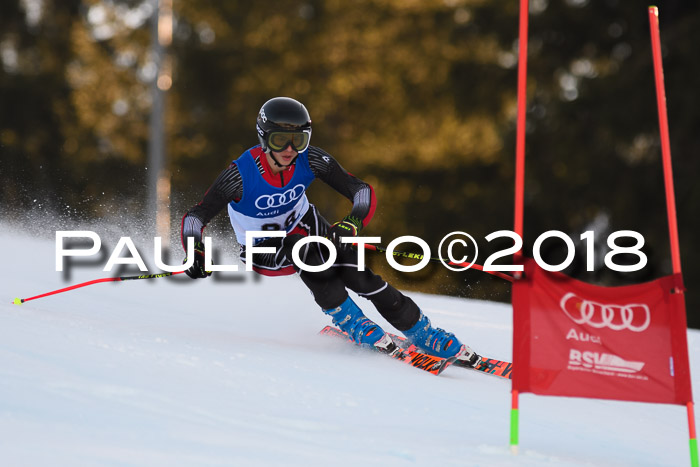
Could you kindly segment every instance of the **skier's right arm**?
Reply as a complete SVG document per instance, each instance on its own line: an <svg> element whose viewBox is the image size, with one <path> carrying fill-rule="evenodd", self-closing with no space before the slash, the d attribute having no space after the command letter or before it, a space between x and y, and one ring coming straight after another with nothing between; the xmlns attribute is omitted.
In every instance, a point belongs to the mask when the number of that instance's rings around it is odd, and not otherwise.
<svg viewBox="0 0 700 467"><path fill-rule="evenodd" d="M210 220L232 201L238 201L242 196L242 179L236 165L232 164L222 172L207 191L201 201L187 212L183 217L181 225L181 240L183 248L187 252L187 239L192 236L195 242L194 265L184 272L192 278L199 278L208 277L211 273L204 270L204 256L203 231Z"/></svg>

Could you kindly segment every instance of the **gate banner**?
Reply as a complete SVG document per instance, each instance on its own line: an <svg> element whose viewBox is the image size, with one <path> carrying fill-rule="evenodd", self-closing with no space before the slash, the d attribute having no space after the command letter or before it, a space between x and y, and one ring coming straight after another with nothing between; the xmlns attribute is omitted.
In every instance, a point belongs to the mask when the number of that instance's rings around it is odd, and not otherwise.
<svg viewBox="0 0 700 467"><path fill-rule="evenodd" d="M514 323L513 348L513 390L546 395L609 399L658 403L685 404L692 401L687 341L684 295L673 290L683 290L681 274L663 277L650 282L630 286L604 287L589 284L539 268L530 257L525 262L524 277L513 284Z"/></svg>

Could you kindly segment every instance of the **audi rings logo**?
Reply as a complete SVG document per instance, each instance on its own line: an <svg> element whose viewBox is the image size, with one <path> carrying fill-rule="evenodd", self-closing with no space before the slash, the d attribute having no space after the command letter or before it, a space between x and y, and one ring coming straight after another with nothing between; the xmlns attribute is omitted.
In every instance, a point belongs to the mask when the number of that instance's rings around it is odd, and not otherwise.
<svg viewBox="0 0 700 467"><path fill-rule="evenodd" d="M573 293L568 293L560 300L560 307L572 321L578 324L586 324L594 328L608 328L615 331L628 330L635 332L645 331L650 326L651 316L649 307L644 304L630 304L626 305L604 304L582 299Z"/></svg>
<svg viewBox="0 0 700 467"><path fill-rule="evenodd" d="M305 186L301 184L296 185L296 186L281 193L269 195L263 195L257 198L254 205L259 209L263 210L277 208L288 204L300 198L303 194L305 190Z"/></svg>

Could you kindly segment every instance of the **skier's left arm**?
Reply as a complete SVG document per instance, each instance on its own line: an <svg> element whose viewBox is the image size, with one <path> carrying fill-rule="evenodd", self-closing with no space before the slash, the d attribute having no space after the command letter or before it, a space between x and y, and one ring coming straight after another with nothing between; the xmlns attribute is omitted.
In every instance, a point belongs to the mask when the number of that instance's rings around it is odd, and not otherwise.
<svg viewBox="0 0 700 467"><path fill-rule="evenodd" d="M318 147L310 146L309 151L309 164L315 176L352 202L352 211L340 221L332 225L329 237L340 236L356 236L370 221L374 214L376 207L376 199L373 188L367 183L349 173L330 155Z"/></svg>

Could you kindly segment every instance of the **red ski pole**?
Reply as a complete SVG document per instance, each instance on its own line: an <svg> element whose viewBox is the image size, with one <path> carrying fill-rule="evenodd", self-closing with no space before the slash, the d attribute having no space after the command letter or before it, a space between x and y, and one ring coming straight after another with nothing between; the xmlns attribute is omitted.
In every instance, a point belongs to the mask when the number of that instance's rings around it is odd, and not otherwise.
<svg viewBox="0 0 700 467"><path fill-rule="evenodd" d="M16 297L12 303L16 305L20 305L27 301L33 300L56 294L65 292L98 283L107 282L117 282L129 280L151 279L170 276L183 273L185 271L181 271L177 272L171 272L155 274L135 276L130 276L98 279L85 282L49 292L39 295L22 299Z"/></svg>

